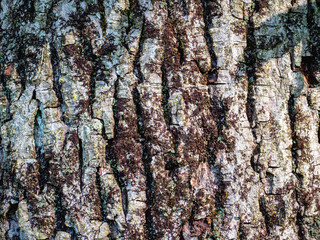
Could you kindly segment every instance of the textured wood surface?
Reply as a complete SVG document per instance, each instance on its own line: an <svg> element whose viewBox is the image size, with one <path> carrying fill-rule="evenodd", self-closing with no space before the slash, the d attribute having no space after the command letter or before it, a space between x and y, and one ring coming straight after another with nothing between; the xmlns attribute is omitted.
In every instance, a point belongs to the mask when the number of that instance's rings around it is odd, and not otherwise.
<svg viewBox="0 0 320 240"><path fill-rule="evenodd" d="M0 130L1 134L0 157L0 239L100 240L111 239L189 239L320 239L320 154L319 133L320 90L318 83L320 76L320 2L311 0L163 0L2 0L0 6Z"/></svg>

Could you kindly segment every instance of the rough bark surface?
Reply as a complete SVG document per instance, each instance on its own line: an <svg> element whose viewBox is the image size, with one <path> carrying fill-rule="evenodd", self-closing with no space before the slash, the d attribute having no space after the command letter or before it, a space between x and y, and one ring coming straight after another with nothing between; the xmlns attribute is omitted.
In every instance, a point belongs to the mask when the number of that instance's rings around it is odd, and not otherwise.
<svg viewBox="0 0 320 240"><path fill-rule="evenodd" d="M320 102L320 1L308 0L88 0L2 0L0 6L0 130L1 134L0 157L0 239L52 240L135 239L231 239L320 239L320 136L319 124Z"/></svg>

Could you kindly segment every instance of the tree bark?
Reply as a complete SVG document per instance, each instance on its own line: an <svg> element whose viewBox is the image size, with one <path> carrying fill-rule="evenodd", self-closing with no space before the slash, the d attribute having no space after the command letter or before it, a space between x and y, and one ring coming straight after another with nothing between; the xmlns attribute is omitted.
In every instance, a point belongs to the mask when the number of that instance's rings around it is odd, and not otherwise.
<svg viewBox="0 0 320 240"><path fill-rule="evenodd" d="M95 239L320 239L320 134L319 128L320 90L318 83L320 76L320 2L312 0L165 0L2 0L0 7L0 75L0 130L1 134L0 163L0 239L50 239L54 240Z"/></svg>

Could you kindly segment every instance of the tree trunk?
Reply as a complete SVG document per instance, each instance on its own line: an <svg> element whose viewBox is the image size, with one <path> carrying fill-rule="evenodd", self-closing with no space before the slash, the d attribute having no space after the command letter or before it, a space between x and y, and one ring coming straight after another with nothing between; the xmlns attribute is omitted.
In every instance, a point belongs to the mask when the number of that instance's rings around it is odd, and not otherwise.
<svg viewBox="0 0 320 240"><path fill-rule="evenodd" d="M319 136L320 90L318 83L320 76L320 2L312 0L162 0L1 0L0 11L0 71L1 75L0 110L1 143L0 154L0 239L47 239L56 240L87 239L186 239L320 239L320 151Z"/></svg>

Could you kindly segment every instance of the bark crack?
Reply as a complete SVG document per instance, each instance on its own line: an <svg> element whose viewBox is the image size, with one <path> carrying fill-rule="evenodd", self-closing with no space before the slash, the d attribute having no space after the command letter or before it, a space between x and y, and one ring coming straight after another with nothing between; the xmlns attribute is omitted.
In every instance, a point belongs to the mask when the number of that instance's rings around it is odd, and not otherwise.
<svg viewBox="0 0 320 240"><path fill-rule="evenodd" d="M109 165L110 163L114 175L118 185L120 187L122 202L122 206L125 217L126 216L128 212L128 194L125 183L121 175L118 170L118 163L116 159L116 156L114 156L114 151L113 147L114 147L113 141L116 139L109 139L107 147L106 145L107 162L109 159ZM114 127L114 138L117 138L117 133L119 122L118 114L117 114L119 106L118 105L117 99L119 86L119 77L118 75L115 84L114 100L113 107L113 113L115 122Z"/></svg>
<svg viewBox="0 0 320 240"><path fill-rule="evenodd" d="M52 39L50 43L50 49L51 55L50 53L52 69L53 73L53 90L54 90L59 103L60 108L62 108L63 104L63 99L61 89L61 85L59 81L59 80L61 76L61 71L59 61L59 56L56 48L56 44L53 39Z"/></svg>
<svg viewBox="0 0 320 240"><path fill-rule="evenodd" d="M40 191L41 193L48 182L49 178L49 161L45 157L43 145L43 136L44 134L43 129L44 125L43 120L43 109L42 111L43 106L39 100L37 100L38 106L38 110L35 118L34 125L34 134L35 144L36 154L36 158L39 164L39 179Z"/></svg>
<svg viewBox="0 0 320 240"><path fill-rule="evenodd" d="M83 176L84 178L83 174L84 166L83 167L84 162L83 155L83 148L82 139L80 138L78 138L79 143L78 150L79 162L79 166L80 182L80 190L82 193L83 187Z"/></svg>

